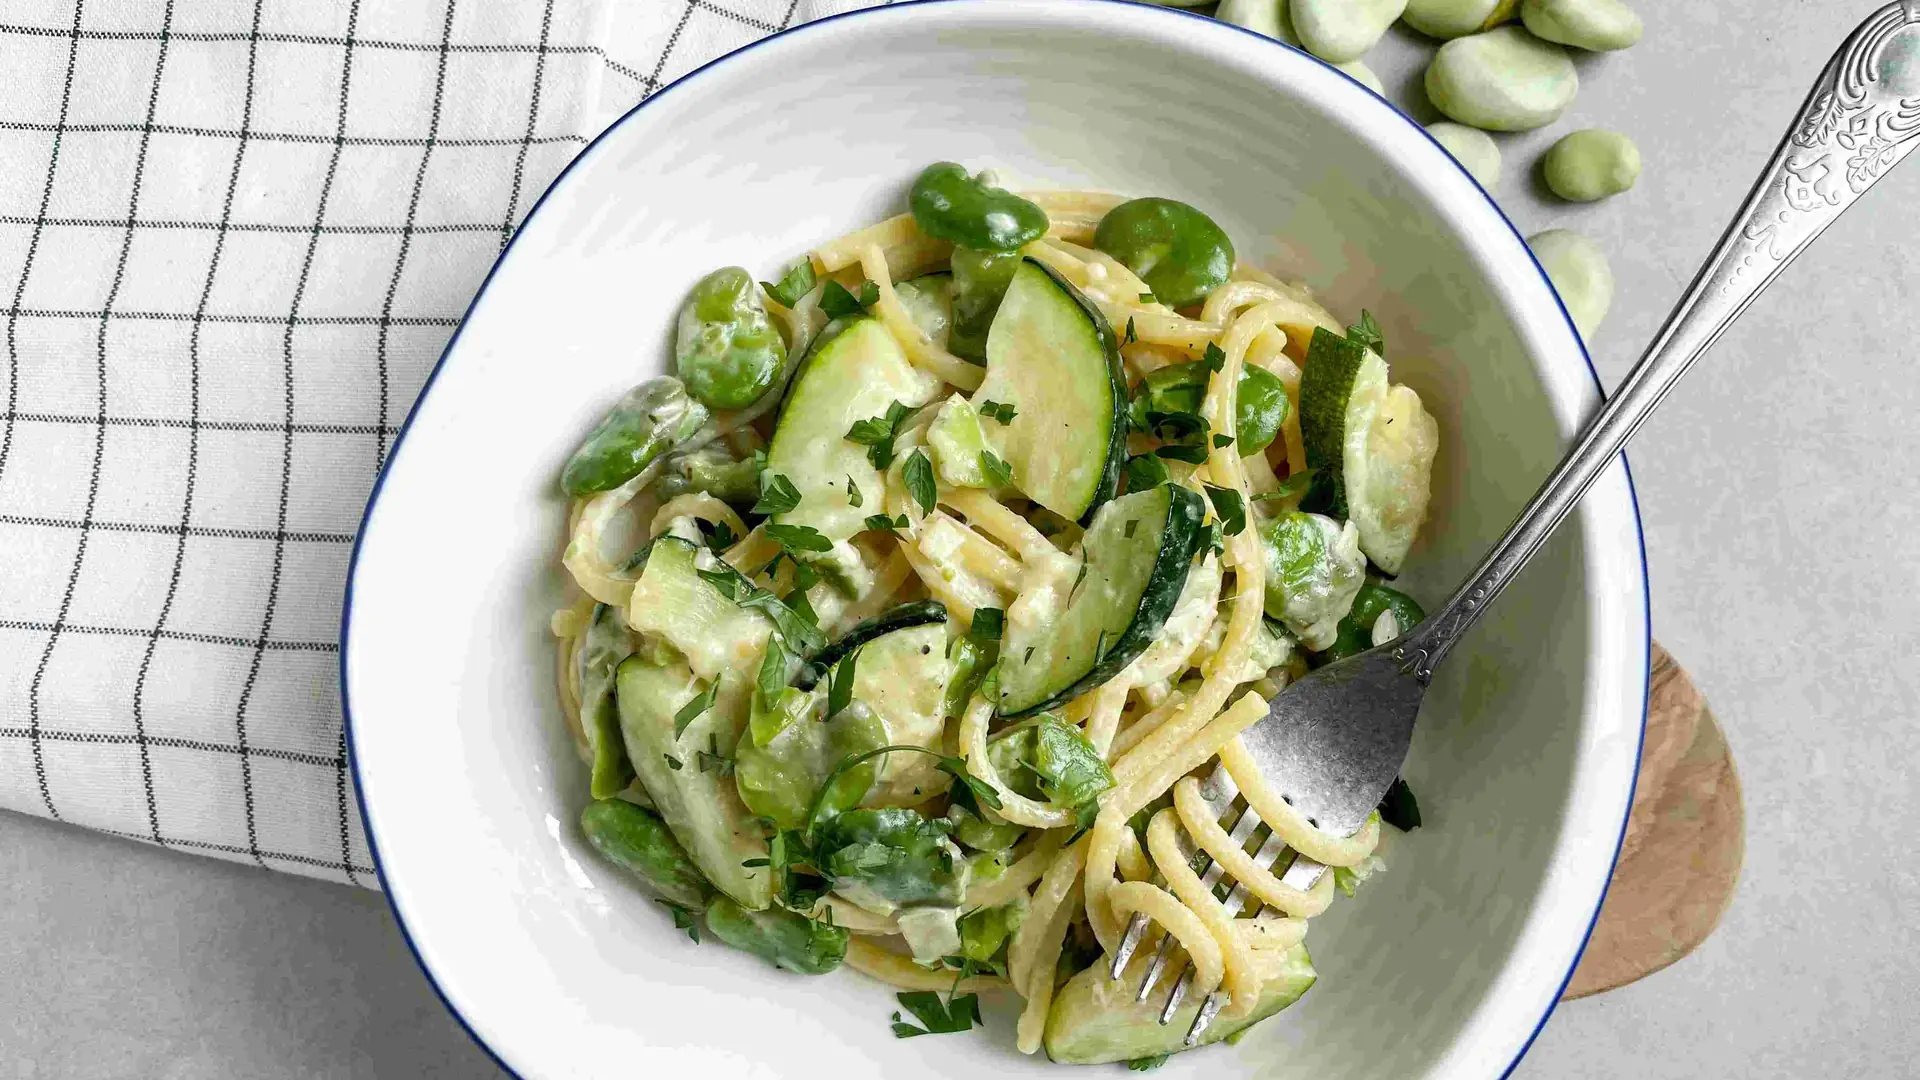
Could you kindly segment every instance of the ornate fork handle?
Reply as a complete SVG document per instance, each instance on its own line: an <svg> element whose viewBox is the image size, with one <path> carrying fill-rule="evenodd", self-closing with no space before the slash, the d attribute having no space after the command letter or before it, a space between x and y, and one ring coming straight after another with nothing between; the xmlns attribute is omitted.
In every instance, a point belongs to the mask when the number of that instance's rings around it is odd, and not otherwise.
<svg viewBox="0 0 1920 1080"><path fill-rule="evenodd" d="M1900 0L1876 11L1851 35L1822 72L1799 115L1735 219L1647 352L1464 586L1432 617L1402 643L1395 655L1423 686L1457 641L1532 556L1687 369L1803 249L1920 142L1920 0Z"/></svg>

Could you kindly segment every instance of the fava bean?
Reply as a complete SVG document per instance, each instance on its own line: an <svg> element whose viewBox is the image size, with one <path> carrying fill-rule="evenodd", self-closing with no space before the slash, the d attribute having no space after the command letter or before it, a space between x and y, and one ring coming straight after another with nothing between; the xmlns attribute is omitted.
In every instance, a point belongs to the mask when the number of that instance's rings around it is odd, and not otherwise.
<svg viewBox="0 0 1920 1080"><path fill-rule="evenodd" d="M1614 293L1613 277L1606 255L1593 240L1569 230L1547 230L1528 239L1528 243L1560 297L1583 340L1590 340L1608 312Z"/></svg>
<svg viewBox="0 0 1920 1080"><path fill-rule="evenodd" d="M965 893L966 862L947 836L946 823L928 818L912 808L855 809L829 818L816 828L815 853L822 861L821 869L830 874L842 889L851 884L890 904L957 906Z"/></svg>
<svg viewBox="0 0 1920 1080"><path fill-rule="evenodd" d="M702 403L719 410L742 409L754 403L774 385L786 358L785 346L767 314L758 286L744 268L725 266L699 281L679 313L676 340L676 370L692 395Z"/></svg>
<svg viewBox="0 0 1920 1080"><path fill-rule="evenodd" d="M1490 29L1514 18L1520 0L1409 0L1401 19L1415 30L1432 37L1447 40Z"/></svg>
<svg viewBox="0 0 1920 1080"><path fill-rule="evenodd" d="M1234 248L1225 231L1203 212L1183 202L1162 198L1142 198L1123 203L1110 210L1097 226L1094 239L1096 248L1118 260L1143 279L1159 301L1175 308L1197 303L1227 281L1235 262Z"/></svg>
<svg viewBox="0 0 1920 1080"><path fill-rule="evenodd" d="M1291 0L1290 13L1294 29L1307 49L1316 55L1333 63L1342 63L1359 59L1376 44L1387 28L1402 14L1408 0Z"/></svg>
<svg viewBox="0 0 1920 1080"><path fill-rule="evenodd" d="M689 396L681 380L664 376L651 379L633 388L602 418L566 463L561 479L564 491L577 496L612 490L634 478L673 446L694 436L709 419L709 410Z"/></svg>
<svg viewBox="0 0 1920 1080"><path fill-rule="evenodd" d="M1254 365L1245 365L1236 389L1236 447L1241 457L1261 451L1273 441L1292 409L1282 381L1271 373ZM1129 418L1136 430L1151 431L1156 426L1148 413L1198 413L1207 389L1209 370L1203 362L1164 366L1144 376L1135 389L1129 409Z"/></svg>
<svg viewBox="0 0 1920 1080"><path fill-rule="evenodd" d="M910 207L915 221L926 235L979 251L1012 252L1045 235L1050 224L1043 209L1018 195L987 183L980 175L969 175L961 164L941 161L925 168L910 190Z"/></svg>
<svg viewBox="0 0 1920 1080"><path fill-rule="evenodd" d="M1215 12L1216 18L1297 47L1302 43L1294 31L1288 8L1288 0L1222 0Z"/></svg>
<svg viewBox="0 0 1920 1080"><path fill-rule="evenodd" d="M1535 35L1546 40L1593 51L1611 51L1627 48L1638 42L1643 32L1643 23L1639 15L1619 0L1522 0L1521 17L1527 29Z"/></svg>
<svg viewBox="0 0 1920 1080"><path fill-rule="evenodd" d="M1370 582L1362 585L1347 616L1341 619L1335 643L1319 655L1322 662L1329 662L1362 652L1376 644L1374 631L1384 613L1392 612L1394 636L1407 632L1424 620L1425 612L1412 597L1384 585ZM1389 637L1378 642L1384 644Z"/></svg>
<svg viewBox="0 0 1920 1080"><path fill-rule="evenodd" d="M616 797L591 802L581 811L580 826L591 845L608 859L638 875L663 898L696 910L704 906L714 890L659 815Z"/></svg>
<svg viewBox="0 0 1920 1080"><path fill-rule="evenodd" d="M1492 138L1479 129L1443 120L1427 126L1428 133L1490 194L1497 191L1501 179L1502 164L1500 150Z"/></svg>
<svg viewBox="0 0 1920 1080"><path fill-rule="evenodd" d="M1624 134L1602 129L1586 129L1563 136L1547 153L1544 160L1544 177L1549 188L1563 199L1580 202L1593 201L1626 191L1636 183L1641 169L1641 156L1635 143Z"/></svg>
<svg viewBox="0 0 1920 1080"><path fill-rule="evenodd" d="M849 934L844 928L834 927L781 907L770 907L757 911L747 911L725 896L712 901L706 912L707 924L714 935L728 944L759 956L788 971L810 975L824 974L838 967L845 957Z"/></svg>
<svg viewBox="0 0 1920 1080"><path fill-rule="evenodd" d="M737 456L724 445L711 444L699 449L669 457L664 464L663 471L653 490L664 500L692 491L709 494L730 504L750 507L759 498L759 470L754 458Z"/></svg>
<svg viewBox="0 0 1920 1080"><path fill-rule="evenodd" d="M1264 610L1296 635L1307 648L1322 651L1337 641L1339 621L1346 616L1364 580L1366 560L1359 547L1358 529L1352 522L1340 523L1316 514L1289 511L1259 529L1267 566Z"/></svg>
<svg viewBox="0 0 1920 1080"><path fill-rule="evenodd" d="M954 354L968 360L984 362L986 342L993 318L1022 258L1018 253L992 253L956 246L951 258L951 293L948 347Z"/></svg>
<svg viewBox="0 0 1920 1080"><path fill-rule="evenodd" d="M1541 127L1556 120L1574 99L1578 89L1578 74L1562 47L1540 40L1518 26L1502 26L1487 32L1451 40L1440 48L1425 75L1425 88L1434 105L1453 120L1490 131L1522 131Z"/></svg>

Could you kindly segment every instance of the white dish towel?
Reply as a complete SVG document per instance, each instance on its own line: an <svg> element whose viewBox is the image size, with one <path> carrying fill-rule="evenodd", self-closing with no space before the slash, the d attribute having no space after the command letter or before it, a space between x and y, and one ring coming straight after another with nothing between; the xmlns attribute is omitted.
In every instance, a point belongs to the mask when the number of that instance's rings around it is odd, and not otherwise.
<svg viewBox="0 0 1920 1080"><path fill-rule="evenodd" d="M779 29L875 0L0 0L0 395L0 805L179 849L377 888L346 760L337 686L339 614L350 544L371 485L422 383L490 264L549 181L608 121L689 69Z"/></svg>

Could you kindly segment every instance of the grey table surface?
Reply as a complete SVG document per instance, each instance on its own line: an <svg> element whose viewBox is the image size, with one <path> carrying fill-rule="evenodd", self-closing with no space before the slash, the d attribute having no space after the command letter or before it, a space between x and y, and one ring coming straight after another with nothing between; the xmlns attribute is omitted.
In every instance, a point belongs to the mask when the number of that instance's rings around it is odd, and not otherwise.
<svg viewBox="0 0 1920 1080"><path fill-rule="evenodd" d="M1920 165L1906 165L1824 237L1726 337L1640 435L1631 452L1646 529L1656 633L1694 675L1727 728L1745 786L1750 837L1743 882L1719 932L1694 956L1634 986L1559 1008L1516 1077L1909 1076L1920 1047L1914 1014L1920 873L1907 855L1920 798L1910 764L1920 760L1920 625L1911 615L1920 592L1920 428ZM434 998L380 895L187 856L0 812L0 1077L185 1077L486 1076L496 1071ZM1583 93L1567 117L1547 131L1502 139L1508 170L1501 201L1524 233L1559 224L1589 232L1610 251L1620 291L1593 346L1604 382L1622 377L1716 239L1835 44L1878 0L1723 0L1701 4L1646 5L1647 40L1629 53L1580 60ZM1568 207L1542 195L1534 164L1553 137L1586 125L1620 128L1640 142L1648 169L1634 192L1592 207ZM1430 121L1417 81L1428 47L1397 30L1370 58L1396 99Z"/></svg>

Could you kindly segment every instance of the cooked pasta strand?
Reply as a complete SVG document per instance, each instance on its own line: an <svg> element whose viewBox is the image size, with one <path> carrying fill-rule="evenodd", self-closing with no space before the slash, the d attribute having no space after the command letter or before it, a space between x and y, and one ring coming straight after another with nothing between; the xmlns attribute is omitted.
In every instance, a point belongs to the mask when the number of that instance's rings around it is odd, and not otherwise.
<svg viewBox="0 0 1920 1080"><path fill-rule="evenodd" d="M1168 883L1168 887L1202 923L1219 947L1223 966L1224 987L1232 998L1224 1013L1229 1019L1247 1015L1257 1003L1261 981L1248 946L1232 929L1233 919L1190 867L1176 837L1177 812L1169 806L1156 813L1149 826L1148 841L1154 864Z"/></svg>

